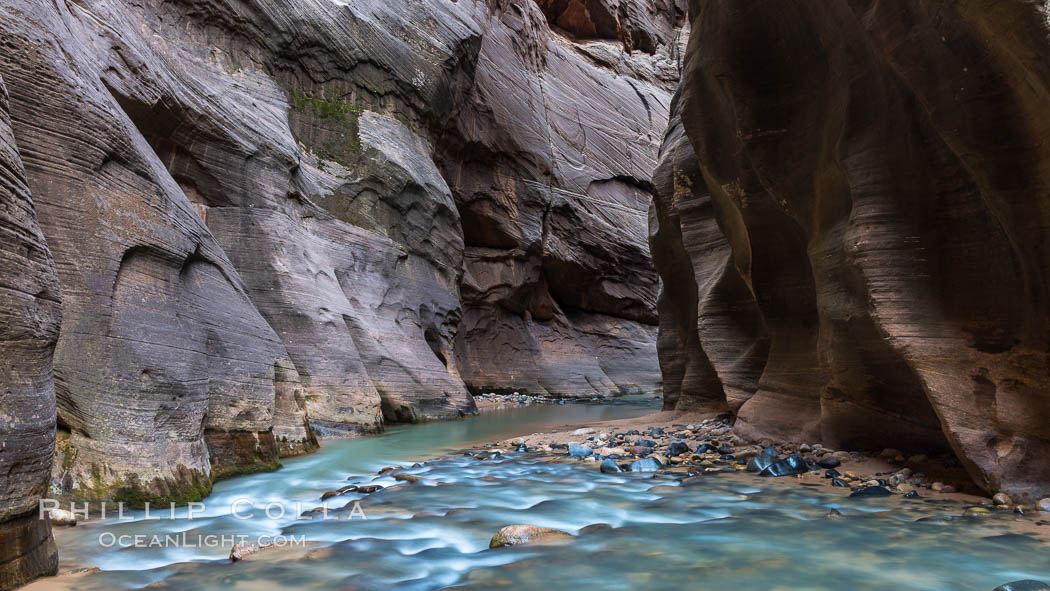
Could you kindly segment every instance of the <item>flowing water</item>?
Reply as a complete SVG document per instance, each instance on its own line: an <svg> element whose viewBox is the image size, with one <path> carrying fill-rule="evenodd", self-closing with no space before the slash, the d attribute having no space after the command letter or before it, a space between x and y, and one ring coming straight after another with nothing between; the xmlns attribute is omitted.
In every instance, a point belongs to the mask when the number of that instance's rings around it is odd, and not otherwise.
<svg viewBox="0 0 1050 591"><path fill-rule="evenodd" d="M841 489L802 487L790 479L760 479L748 474L713 475L685 487L669 476L646 474L601 475L592 462L550 463L522 454L480 459L456 453L404 470L424 479L407 485L375 474L381 466L426 460L471 444L544 430L555 424L639 416L655 409L641 406L564 405L494 411L469 420L393 428L385 436L329 442L315 455L287 461L278 472L236 478L217 484L203 512L190 521L182 508L173 519L144 520L140 511L129 521L94 521L60 533L59 544L65 565L95 565L104 572L76 579L76 589L164 588L169 589L443 589L611 589L989 591L1001 583L1026 578L1050 580L1050 546L1036 519L1009 514L956 519L963 506L954 502L893 498L847 499ZM101 547L100 536L106 535L174 535L194 546L206 535L228 535L305 537L306 544L265 551L262 555L231 565L227 559L230 547ZM559 543L489 550L488 541L500 527L511 524L534 524L576 533L594 523L612 526ZM372 483L397 487L367 495L349 494L328 500L329 517L297 518L296 503L305 511L318 506L321 492L353 483ZM236 512L253 518L236 520L230 508L244 497ZM825 517L833 507L846 516L835 520ZM1018 529L1018 519L1025 519L1028 530ZM272 518L263 515L270 502Z"/></svg>

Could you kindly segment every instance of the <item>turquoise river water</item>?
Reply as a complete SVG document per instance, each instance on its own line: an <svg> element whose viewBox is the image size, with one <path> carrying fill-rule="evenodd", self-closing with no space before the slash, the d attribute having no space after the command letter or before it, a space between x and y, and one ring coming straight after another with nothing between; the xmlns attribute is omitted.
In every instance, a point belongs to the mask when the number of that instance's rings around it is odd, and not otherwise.
<svg viewBox="0 0 1050 591"><path fill-rule="evenodd" d="M601 474L594 463L549 463L516 453L497 459L478 459L455 452L472 444L550 429L550 425L638 416L655 410L653 406L572 404L489 411L473 419L392 428L384 436L327 442L318 454L286 461L277 472L235 478L219 483L192 520L182 507L172 520L166 508L147 521L142 512L127 512L125 520L95 520L58 533L63 567L98 566L101 573L77 577L75 588L89 591L142 588L227 590L400 589L624 589L785 590L988 591L1005 582L1026 578L1050 580L1050 524L1011 514L955 519L964 506L952 502L895 498L847 499L841 489L801 486L792 479L762 479L746 474L706 476L698 486L681 486L673 477L649 474ZM576 534L589 525L608 523L610 527L556 544L487 549L490 538L501 526L521 523L557 528ZM320 493L351 484L400 484L376 473L384 465L422 463L405 471L425 480L366 495L349 494L328 500L329 515L297 516L320 505ZM229 544L208 545L207 536L302 540L231 565ZM846 518L825 518L833 507Z"/></svg>

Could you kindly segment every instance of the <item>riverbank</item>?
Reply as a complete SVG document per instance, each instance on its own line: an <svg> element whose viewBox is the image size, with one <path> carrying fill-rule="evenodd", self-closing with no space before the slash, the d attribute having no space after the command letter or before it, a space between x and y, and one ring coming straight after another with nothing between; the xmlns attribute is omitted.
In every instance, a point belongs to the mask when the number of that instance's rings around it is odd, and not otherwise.
<svg viewBox="0 0 1050 591"><path fill-rule="evenodd" d="M792 477L800 486L826 486L864 495L910 495L913 500L926 497L966 504L972 515L981 515L983 510L1012 511L1019 514L1032 513L1050 519L1050 512L1037 510L1037 505L1050 509L1050 503L1045 499L1038 503L1020 504L1005 496L989 497L979 490L955 458L905 454L892 448L872 452L828 449L819 444L787 444L770 441L746 442L737 436L728 422L700 413L661 411L639 417L608 421L564 423L547 431L490 442L476 451L487 453L528 450L558 461L569 458L613 469L607 458L621 470L630 470L631 463L647 458L657 460L663 469L692 476L710 475L729 472L760 472L760 468L776 461L782 462L780 471L784 471L784 461L795 456L805 462L779 477ZM768 451L769 462L756 466L764 450L775 450L775 457ZM586 446L575 457L570 454L569 446Z"/></svg>

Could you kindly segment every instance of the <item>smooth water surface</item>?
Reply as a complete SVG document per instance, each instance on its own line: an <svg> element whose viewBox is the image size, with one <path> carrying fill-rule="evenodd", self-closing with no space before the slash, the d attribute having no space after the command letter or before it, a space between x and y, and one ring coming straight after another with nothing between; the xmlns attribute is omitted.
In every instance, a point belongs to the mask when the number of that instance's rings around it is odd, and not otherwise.
<svg viewBox="0 0 1050 591"><path fill-rule="evenodd" d="M964 507L954 502L900 498L847 499L842 489L800 486L794 479L763 479L747 474L705 476L696 485L683 486L668 474L601 474L592 462L542 462L526 454L481 459L455 454L405 470L424 481L403 485L374 472L383 465L402 464L474 442L542 430L548 418L560 422L645 414L653 408L568 405L503 411L471 420L394 429L384 437L333 442L316 455L293 461L276 473L239 478L217 485L205 518L92 524L60 538L60 551L75 562L100 566L107 572L78 579L77 589L138 588L153 584L168 589L459 589L611 589L988 591L1007 581L1028 578L1050 580L1049 526L1009 514L953 519ZM229 550L138 548L101 550L96 539L99 532L276 533L307 537L304 548L274 550L234 565L225 560ZM612 528L584 534L564 543L489 550L488 541L501 526L522 523L558 528L576 534L587 525L608 524ZM270 500L316 507L321 492L347 484L351 482L397 486L369 495L351 494L330 499L331 519L263 519L261 508ZM229 516L229 503L241 496L255 497L257 519L238 521ZM833 507L846 516L835 520L825 517ZM351 514L356 499L367 520ZM1032 533L1018 533L1021 518Z"/></svg>

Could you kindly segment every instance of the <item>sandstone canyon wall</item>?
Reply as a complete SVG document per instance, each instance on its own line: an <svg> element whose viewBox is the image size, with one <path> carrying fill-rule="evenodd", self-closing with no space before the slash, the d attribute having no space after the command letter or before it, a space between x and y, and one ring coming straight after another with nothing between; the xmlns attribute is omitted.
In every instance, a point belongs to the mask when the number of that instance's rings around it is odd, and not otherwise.
<svg viewBox="0 0 1050 591"><path fill-rule="evenodd" d="M52 358L60 321L60 293L53 260L36 220L33 202L10 124L6 86L0 77L0 351L0 523L0 589L12 588L42 575L54 574L58 567L57 552L48 520L38 520L37 502L47 491L55 434L55 393L52 372Z"/></svg>
<svg viewBox="0 0 1050 591"><path fill-rule="evenodd" d="M342 3L328 0L178 1L143 5L122 0L63 2L21 0L0 6L0 70L10 92L11 129L61 285L63 320L54 359L59 445L51 481L55 492L97 500L184 502L206 496L215 478L276 467L279 457L313 450L317 436L377 432L385 422L454 418L476 411L469 389L502 389L580 397L657 390L661 379L655 351L657 276L650 262L646 220L651 178L678 70L677 45L685 2L452 0Z"/></svg>
<svg viewBox="0 0 1050 591"><path fill-rule="evenodd" d="M682 80L654 183L658 191L651 214L652 251L665 285L660 301L660 359L665 374L666 406L734 413L739 433L852 448L886 448L954 452L981 488L1023 496L1046 493L1050 478L1050 326L1048 322L1050 255L1050 157L1045 140L1050 129L1048 17L1044 3L1031 1L843 0L822 3L692 0L692 28Z"/></svg>

